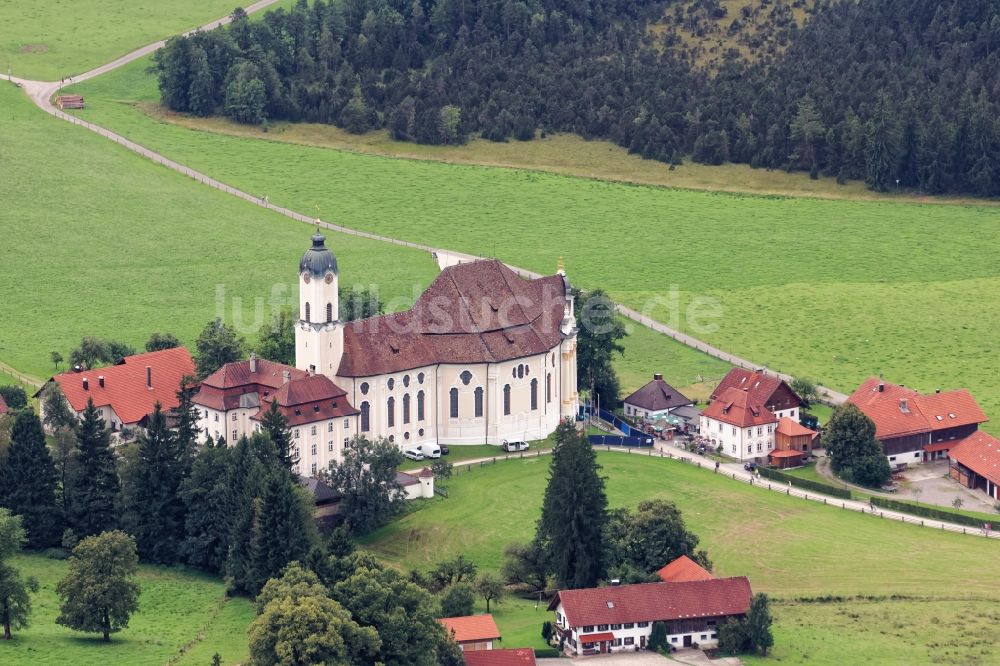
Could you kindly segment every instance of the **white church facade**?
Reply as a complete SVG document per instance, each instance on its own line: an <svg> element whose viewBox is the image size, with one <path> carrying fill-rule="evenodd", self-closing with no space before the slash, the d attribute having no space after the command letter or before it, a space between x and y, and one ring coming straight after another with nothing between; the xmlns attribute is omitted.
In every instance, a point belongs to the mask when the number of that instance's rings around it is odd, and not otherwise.
<svg viewBox="0 0 1000 666"><path fill-rule="evenodd" d="M410 310L346 323L339 320L337 260L317 232L299 264L299 313L295 326L296 364L294 368L255 358L228 364L204 380L195 402L201 409L203 432L231 444L259 428L260 418L274 401L290 422L301 475L312 474L341 458L352 436L385 437L402 448L423 444L500 444L504 440L540 440L554 431L561 421L577 414L576 333L572 297L565 273L531 280L524 279L497 260L482 260L445 267Z"/></svg>

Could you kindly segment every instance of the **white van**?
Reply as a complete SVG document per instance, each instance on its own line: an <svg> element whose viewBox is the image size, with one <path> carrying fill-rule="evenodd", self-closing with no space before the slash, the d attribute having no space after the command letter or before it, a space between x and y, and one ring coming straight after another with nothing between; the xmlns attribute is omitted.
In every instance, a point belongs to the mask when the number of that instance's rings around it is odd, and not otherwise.
<svg viewBox="0 0 1000 666"><path fill-rule="evenodd" d="M425 443L420 446L421 451L426 458L441 458L441 451L438 445L434 443Z"/></svg>
<svg viewBox="0 0 1000 666"><path fill-rule="evenodd" d="M529 449L529 444L524 441L513 441L503 440L502 445L502 449L507 452L515 452L524 451Z"/></svg>

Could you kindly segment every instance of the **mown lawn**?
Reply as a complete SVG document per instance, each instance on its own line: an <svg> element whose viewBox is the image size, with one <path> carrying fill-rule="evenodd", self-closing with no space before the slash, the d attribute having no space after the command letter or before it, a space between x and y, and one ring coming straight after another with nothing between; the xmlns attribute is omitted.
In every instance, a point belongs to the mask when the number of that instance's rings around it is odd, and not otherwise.
<svg viewBox="0 0 1000 666"><path fill-rule="evenodd" d="M911 598L854 610L854 601L842 606L870 620L850 624L850 633L836 634L843 619L827 611L828 606L778 607L775 656L789 663L843 663L845 651L852 647L857 660L878 663L924 663L906 659L935 642L952 645L955 641L934 633L920 634L895 627L915 614L923 624L962 622L970 602L967 597L1000 601L1000 561L997 542L899 524L750 487L684 463L639 455L599 452L611 506L633 506L645 498L661 497L676 502L713 560L718 575L748 575L755 591L763 591L783 601L804 597L875 595L897 595L934 600L936 605ZM549 459L545 458L503 462L452 478L447 499L437 498L365 539L363 544L384 559L404 568L428 569L441 560L462 553L484 569L498 569L506 542L530 539L541 506ZM497 616L508 648L514 645L507 636L532 642L540 620L528 601L518 600L507 610L509 619ZM877 645L881 632L906 634L913 643L913 648L886 662L878 660L890 652ZM977 622L970 628L982 643L994 639L995 625ZM976 663L946 660L942 663Z"/></svg>
<svg viewBox="0 0 1000 666"><path fill-rule="evenodd" d="M109 664L161 664L180 655L185 646L191 646L191 652L178 663L209 664L213 654L219 653L225 664L244 663L248 654L246 628L253 616L252 604L246 599L226 599L224 583L219 579L178 569L144 566L140 567L139 581L141 589L138 612L131 618L128 628L113 635L110 645L102 642L100 635L75 632L54 623L59 611L59 599L55 591L56 586L67 570L67 562L48 559L40 555L21 555L10 562L25 575L33 575L39 580L40 590L33 598L34 606L30 628L16 632L12 642L0 641L0 660L5 666L47 664L57 665L102 666Z"/></svg>
<svg viewBox="0 0 1000 666"><path fill-rule="evenodd" d="M720 194L611 183L531 171L403 160L192 130L151 119L137 105L157 100L156 84L141 62L79 87L89 100L81 115L110 126L152 148L249 191L269 191L272 201L305 211L320 208L324 215L346 225L478 254L495 255L531 270L551 271L563 256L570 279L583 287L603 287L617 299L773 369L804 375L848 392L866 377L881 372L894 381L926 390L967 385L990 412L1000 413L1000 374L992 371L1000 316L1000 268L992 251L1000 241L1000 209L993 207L925 205L887 201L843 201Z"/></svg>
<svg viewBox="0 0 1000 666"><path fill-rule="evenodd" d="M121 339L140 349L152 331L171 331L190 345L204 325L218 315L252 339L273 308L297 304L297 261L309 244L310 227L220 193L149 162L89 132L42 114L16 88L0 83L0 143L3 147L0 172L5 197L0 212L0 301L5 309L0 321L0 359L20 370L43 378L53 373L49 352L58 349L65 357L85 334ZM337 254L343 285L376 286L388 307L405 308L437 274L437 265L427 253L337 234L328 234L327 244Z"/></svg>
<svg viewBox="0 0 1000 666"><path fill-rule="evenodd" d="M137 2L126 0L49 0L33 2L19 2L15 0L0 0L0 55L5 74L8 61L14 76L31 79L56 80L63 76L75 75L111 61L134 49L224 16L234 8L233 0L172 0L168 2Z"/></svg>

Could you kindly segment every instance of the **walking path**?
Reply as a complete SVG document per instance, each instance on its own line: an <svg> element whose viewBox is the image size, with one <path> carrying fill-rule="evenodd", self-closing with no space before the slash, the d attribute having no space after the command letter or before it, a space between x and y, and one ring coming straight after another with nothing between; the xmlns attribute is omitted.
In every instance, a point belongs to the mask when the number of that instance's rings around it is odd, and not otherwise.
<svg viewBox="0 0 1000 666"><path fill-rule="evenodd" d="M323 222L287 208L271 204L267 199L247 193L169 159L101 126L84 121L59 109L51 100L63 84L59 82L34 81L10 76L13 82L22 87L36 106L53 116L83 127L144 157L206 185L295 220L312 224L334 231L429 252L443 263L454 263L479 259L476 256L405 241ZM692 348L739 367L749 369L760 368L759 364L727 352L622 305L616 305L616 310L625 317ZM159 49L165 44L164 40L140 48L109 63L72 78L70 83L78 83L114 70ZM845 401L847 395L822 386L817 386L818 393L829 403L837 405ZM260 0L246 8L247 13L255 12L274 4L280 0ZM229 16L207 24L196 30L208 30L230 22ZM540 277L538 273L512 266L513 270L526 277ZM791 381L791 375L767 371L787 381Z"/></svg>

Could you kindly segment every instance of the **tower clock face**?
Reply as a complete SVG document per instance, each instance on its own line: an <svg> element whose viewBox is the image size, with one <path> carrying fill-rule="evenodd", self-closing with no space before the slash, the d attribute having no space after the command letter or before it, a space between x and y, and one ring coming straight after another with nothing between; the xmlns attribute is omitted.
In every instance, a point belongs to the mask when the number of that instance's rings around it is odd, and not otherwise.
<svg viewBox="0 0 1000 666"><path fill-rule="evenodd" d="M333 281L333 277L334 277L332 273L327 273L324 279L327 284L331 284Z"/></svg>
<svg viewBox="0 0 1000 666"><path fill-rule="evenodd" d="M306 284L307 284L311 282L311 277L310 273L306 272L305 274L304 272L303 279Z"/></svg>

